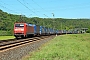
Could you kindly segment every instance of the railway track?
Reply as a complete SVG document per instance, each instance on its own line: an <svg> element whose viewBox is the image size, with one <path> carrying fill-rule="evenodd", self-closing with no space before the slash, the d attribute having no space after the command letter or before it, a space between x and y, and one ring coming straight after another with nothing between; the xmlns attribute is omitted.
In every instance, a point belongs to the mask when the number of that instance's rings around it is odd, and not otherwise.
<svg viewBox="0 0 90 60"><path fill-rule="evenodd" d="M41 45L47 42L55 37L55 35L51 35L53 36L43 36L30 38L24 39L15 40L15 39L7 41L0 41L0 60L19 60L23 57L32 52L36 50L41 46L43 46Z"/></svg>
<svg viewBox="0 0 90 60"><path fill-rule="evenodd" d="M29 43L33 42L31 43L41 40L45 40L43 39L47 38L51 36L42 36L40 37L36 37L24 39L20 39L18 40L14 39L8 40L4 40L0 41L0 52L4 50L6 50L17 46Z"/></svg>

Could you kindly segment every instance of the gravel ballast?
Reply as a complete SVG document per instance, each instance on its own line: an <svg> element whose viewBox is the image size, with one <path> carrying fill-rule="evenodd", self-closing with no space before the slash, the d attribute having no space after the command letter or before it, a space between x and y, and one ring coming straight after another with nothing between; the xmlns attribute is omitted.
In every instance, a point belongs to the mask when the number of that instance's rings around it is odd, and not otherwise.
<svg viewBox="0 0 90 60"><path fill-rule="evenodd" d="M32 42L27 44L26 44L16 47L10 49L2 52L0 52L0 60L22 60L20 59L28 54L28 53L33 51L39 48L40 46L53 38L55 37L50 37L48 38L43 40L37 41L33 43Z"/></svg>

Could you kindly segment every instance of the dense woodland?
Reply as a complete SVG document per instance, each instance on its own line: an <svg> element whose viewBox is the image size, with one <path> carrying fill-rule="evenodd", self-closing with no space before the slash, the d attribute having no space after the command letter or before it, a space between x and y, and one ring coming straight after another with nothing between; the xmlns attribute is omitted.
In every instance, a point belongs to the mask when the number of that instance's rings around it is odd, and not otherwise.
<svg viewBox="0 0 90 60"><path fill-rule="evenodd" d="M39 25L53 28L61 30L67 29L70 30L68 29L82 28L89 28L90 31L90 19L72 19L58 18L46 18L32 17L31 18L19 15L10 14L6 12L3 12L1 9L0 11L0 33L2 31L3 32L7 32L4 34L9 35L13 35L13 31L14 23L17 22L23 22L35 24Z"/></svg>

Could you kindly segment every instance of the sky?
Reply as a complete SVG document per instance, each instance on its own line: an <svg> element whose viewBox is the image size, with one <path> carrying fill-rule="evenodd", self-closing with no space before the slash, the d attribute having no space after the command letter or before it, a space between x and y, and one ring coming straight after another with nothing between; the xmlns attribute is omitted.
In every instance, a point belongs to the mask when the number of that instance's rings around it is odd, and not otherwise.
<svg viewBox="0 0 90 60"><path fill-rule="evenodd" d="M11 14L24 15L27 17L33 17L48 18L90 18L90 0L0 0L0 9L3 10L3 11Z"/></svg>

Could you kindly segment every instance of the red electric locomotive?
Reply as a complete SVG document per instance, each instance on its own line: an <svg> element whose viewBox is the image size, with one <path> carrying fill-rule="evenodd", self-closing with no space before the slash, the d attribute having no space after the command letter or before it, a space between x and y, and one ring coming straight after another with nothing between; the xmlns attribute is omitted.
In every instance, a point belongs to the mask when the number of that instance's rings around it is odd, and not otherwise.
<svg viewBox="0 0 90 60"><path fill-rule="evenodd" d="M21 37L22 38L27 37L30 32L31 36L33 34L31 34L34 30L33 26L30 26L26 23L15 23L14 26L14 35L16 38Z"/></svg>
<svg viewBox="0 0 90 60"><path fill-rule="evenodd" d="M30 37L38 35L40 35L40 26L32 24L24 23L15 23L14 26L14 35L16 38L21 37L22 38L26 37Z"/></svg>

